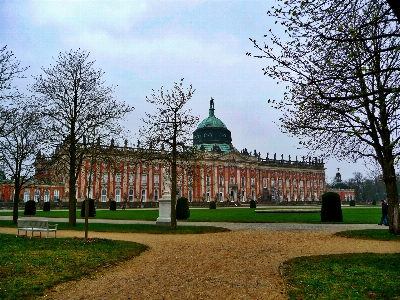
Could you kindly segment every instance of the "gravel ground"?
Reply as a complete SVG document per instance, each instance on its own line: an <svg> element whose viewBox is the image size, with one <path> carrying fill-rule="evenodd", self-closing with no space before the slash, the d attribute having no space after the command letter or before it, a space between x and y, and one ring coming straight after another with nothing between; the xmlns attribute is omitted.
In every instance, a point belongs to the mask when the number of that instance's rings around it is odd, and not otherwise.
<svg viewBox="0 0 400 300"><path fill-rule="evenodd" d="M268 224L254 224L221 223L217 225L232 229L231 232L212 234L188 235L164 235L90 232L89 236L139 242L147 245L151 248L139 256L96 274L89 278L58 285L47 292L44 299L287 299L283 278L280 273L280 266L290 258L302 256L339 253L366 252L386 253L399 252L399 243L360 240L335 237L333 233L341 230L371 228L383 228L376 225L356 225ZM83 232L59 230L57 237L83 236ZM0 232L15 233L15 229L0 228Z"/></svg>

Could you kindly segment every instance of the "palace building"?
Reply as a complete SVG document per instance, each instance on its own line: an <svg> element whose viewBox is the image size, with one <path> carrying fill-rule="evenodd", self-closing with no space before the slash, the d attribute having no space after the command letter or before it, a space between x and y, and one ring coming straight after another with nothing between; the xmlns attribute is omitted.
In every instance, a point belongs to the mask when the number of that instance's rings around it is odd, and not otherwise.
<svg viewBox="0 0 400 300"><path fill-rule="evenodd" d="M251 200L255 200L263 202L274 202L319 201L321 196L325 191L325 170L323 161L315 158L290 159L284 159L283 155L263 158L255 149L253 153L245 149L239 151L233 146L230 129L215 115L214 101L211 97L208 117L201 122L193 133L193 145L203 152L202 158L190 162L190 171L178 168L178 196L186 196L190 202L206 202L214 200L224 202L245 202ZM129 153L133 153L139 149L130 148L126 146L112 148L114 159L108 162L96 162L86 161L79 175L77 183L77 198L80 202L87 197L96 199L101 202L106 202L112 199L118 202L157 202L162 194L163 166L155 161L138 163ZM57 199L68 201L68 178L57 185L28 186L22 193L21 199L27 200L32 199L45 201ZM11 199L12 191L12 186L8 187L6 196L3 188L3 199Z"/></svg>

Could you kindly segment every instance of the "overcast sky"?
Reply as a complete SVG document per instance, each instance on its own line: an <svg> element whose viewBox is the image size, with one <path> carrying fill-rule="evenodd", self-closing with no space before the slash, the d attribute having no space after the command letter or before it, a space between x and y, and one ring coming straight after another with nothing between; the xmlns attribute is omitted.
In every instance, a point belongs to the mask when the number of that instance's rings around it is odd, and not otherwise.
<svg viewBox="0 0 400 300"><path fill-rule="evenodd" d="M280 159L282 153L285 159L299 157L307 153L299 148L298 140L280 132L278 125L280 113L269 106L267 100L271 98L282 99L284 87L265 76L261 70L267 61L245 56L246 52L254 52L249 37L263 41L263 35L271 28L278 30L273 20L268 19L266 13L274 4L274 0L248 1L200 1L194 0L170 1L148 0L72 1L62 0L35 1L1 0L0 5L0 46L7 45L24 67L29 65L28 78L19 84L27 85L32 83L31 75L41 74L41 67L50 67L58 53L80 48L90 52L90 60L96 60L95 67L102 68L107 85L117 85L115 97L136 107L126 123L132 133L137 133L145 112L152 112L153 108L146 103L145 97L151 95L152 89L158 90L163 85L167 90L183 77L186 85L193 84L196 91L190 105L201 121L208 116L209 101L212 96L215 100L215 115L225 123L232 134L233 144L239 151L245 148L251 151L257 150L264 158L268 153L271 158L275 152ZM343 179L349 179L355 172L368 173L361 163L338 162L332 157L326 164L326 175L329 182L339 167Z"/></svg>

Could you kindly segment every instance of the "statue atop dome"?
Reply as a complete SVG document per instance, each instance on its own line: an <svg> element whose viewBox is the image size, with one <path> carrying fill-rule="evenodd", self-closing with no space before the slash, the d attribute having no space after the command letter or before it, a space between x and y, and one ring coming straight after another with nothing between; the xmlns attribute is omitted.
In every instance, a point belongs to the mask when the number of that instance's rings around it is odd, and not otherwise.
<svg viewBox="0 0 400 300"><path fill-rule="evenodd" d="M210 109L214 109L214 100L211 96L210 105Z"/></svg>

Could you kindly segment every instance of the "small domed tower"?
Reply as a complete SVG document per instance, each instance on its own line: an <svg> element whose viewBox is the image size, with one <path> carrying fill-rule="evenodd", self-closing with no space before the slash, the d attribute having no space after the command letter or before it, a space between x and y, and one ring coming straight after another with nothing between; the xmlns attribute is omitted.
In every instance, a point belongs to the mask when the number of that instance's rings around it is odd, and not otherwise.
<svg viewBox="0 0 400 300"><path fill-rule="evenodd" d="M210 103L209 114L208 118L204 119L198 126L193 135L193 144L199 149L203 151L208 152L217 151L223 153L229 152L233 148L232 143L231 133L226 126L219 118L215 117L214 99L211 97Z"/></svg>

